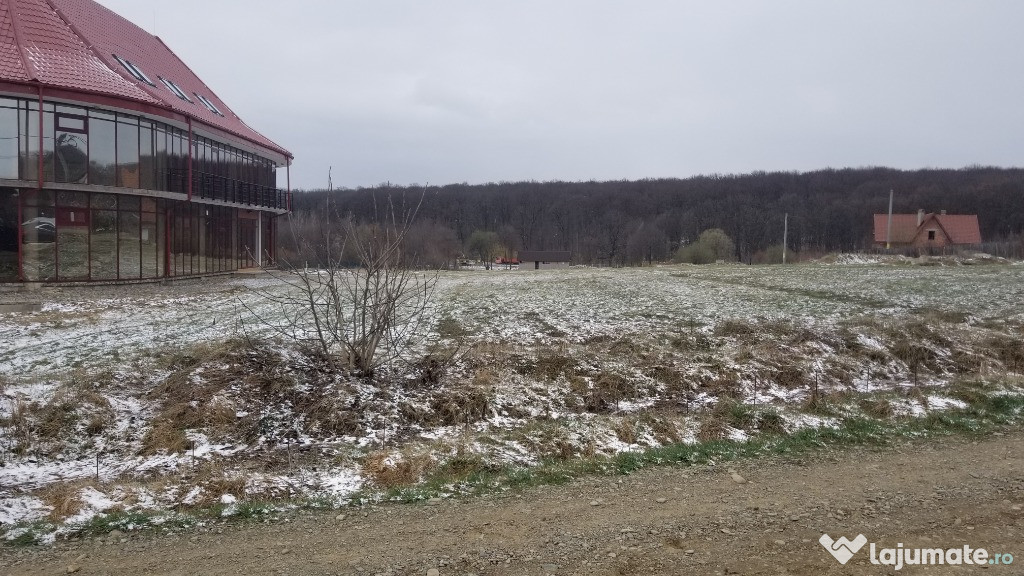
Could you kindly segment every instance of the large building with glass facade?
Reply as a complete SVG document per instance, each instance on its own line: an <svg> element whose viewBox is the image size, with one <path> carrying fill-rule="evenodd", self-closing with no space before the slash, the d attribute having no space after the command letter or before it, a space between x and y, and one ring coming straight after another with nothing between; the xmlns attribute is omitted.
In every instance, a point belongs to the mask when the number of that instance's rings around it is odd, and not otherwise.
<svg viewBox="0 0 1024 576"><path fill-rule="evenodd" d="M253 267L272 257L276 218L289 210L290 191L278 188L278 168L283 168L285 181L292 154L243 123L161 40L91 0L0 0L0 283L126 281L204 275Z"/></svg>

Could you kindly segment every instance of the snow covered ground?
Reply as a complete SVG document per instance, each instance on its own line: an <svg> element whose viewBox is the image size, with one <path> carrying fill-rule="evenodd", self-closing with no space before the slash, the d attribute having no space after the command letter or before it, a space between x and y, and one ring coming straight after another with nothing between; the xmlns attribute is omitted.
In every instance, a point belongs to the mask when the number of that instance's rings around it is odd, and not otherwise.
<svg viewBox="0 0 1024 576"><path fill-rule="evenodd" d="M442 273L426 325L433 330L414 354L446 358L438 375L425 378L414 365L404 377L376 383L325 372L284 343L274 343L269 328L255 316L272 317L278 310L260 293L288 293L288 286L268 276L233 277L165 286L62 288L0 297L41 300L40 312L0 315L0 518L3 527L48 518L64 528L107 510L178 509L245 498L345 497L368 485L468 456L499 464L612 453L708 437L742 438L761 431L770 411L787 428L830 425L869 397L876 411L897 417L964 405L947 390L960 379L1022 371L1021 328L1024 324L1024 266L908 266L844 260L836 265L764 266L671 266L625 269L576 268L547 271L463 271ZM807 408L819 392L831 400L830 412ZM236 342L261 342L251 351Z"/></svg>

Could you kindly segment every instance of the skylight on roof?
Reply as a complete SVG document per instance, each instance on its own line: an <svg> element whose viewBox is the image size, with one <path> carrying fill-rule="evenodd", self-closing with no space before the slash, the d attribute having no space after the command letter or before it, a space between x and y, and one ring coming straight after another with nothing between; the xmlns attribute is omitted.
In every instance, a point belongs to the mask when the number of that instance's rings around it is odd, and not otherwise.
<svg viewBox="0 0 1024 576"><path fill-rule="evenodd" d="M150 80L143 71L129 61L114 54L113 58L117 60L130 74L138 80L155 87L155 83Z"/></svg>
<svg viewBox="0 0 1024 576"><path fill-rule="evenodd" d="M194 103L193 102L182 89L178 86L172 81L166 78L160 77L160 79L169 90L181 99L190 103Z"/></svg>
<svg viewBox="0 0 1024 576"><path fill-rule="evenodd" d="M212 112L220 116L225 116L210 100L199 94L195 93L199 100Z"/></svg>

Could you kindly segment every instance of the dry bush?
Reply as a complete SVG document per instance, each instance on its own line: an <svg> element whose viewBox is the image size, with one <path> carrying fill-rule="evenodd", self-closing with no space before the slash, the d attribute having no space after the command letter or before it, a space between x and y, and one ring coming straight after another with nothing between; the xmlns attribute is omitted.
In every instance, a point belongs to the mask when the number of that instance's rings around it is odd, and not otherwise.
<svg viewBox="0 0 1024 576"><path fill-rule="evenodd" d="M753 342L757 340L759 328L750 322L736 319L727 319L717 324L714 329L714 335L720 337L730 337L747 342Z"/></svg>
<svg viewBox="0 0 1024 576"><path fill-rule="evenodd" d="M1016 336L1004 335L1001 334L987 339L984 344L1003 365L1009 371L1018 372L1024 369L1024 339Z"/></svg>
<svg viewBox="0 0 1024 576"><path fill-rule="evenodd" d="M415 367L418 372L417 381L417 385L425 387L434 387L440 384L447 372L450 358L438 355L431 354L423 358L416 363Z"/></svg>
<svg viewBox="0 0 1024 576"><path fill-rule="evenodd" d="M583 398L585 411L593 413L604 413L618 410L618 403L632 396L635 390L627 380L620 375L609 372L602 372L587 390Z"/></svg>
<svg viewBox="0 0 1024 576"><path fill-rule="evenodd" d="M362 465L362 475L380 487L387 489L411 485L415 483L428 471L434 466L434 462L429 454L400 454L396 460L391 453L384 451L377 451L366 456Z"/></svg>
<svg viewBox="0 0 1024 576"><path fill-rule="evenodd" d="M771 370L770 379L780 386L789 389L794 389L807 385L807 378L803 368L794 358L786 358L779 360Z"/></svg>
<svg viewBox="0 0 1024 576"><path fill-rule="evenodd" d="M465 386L457 389L447 390L434 396L431 400L430 407L431 414L430 423L447 426L472 423L485 419L489 413L491 408L489 389L477 386Z"/></svg>

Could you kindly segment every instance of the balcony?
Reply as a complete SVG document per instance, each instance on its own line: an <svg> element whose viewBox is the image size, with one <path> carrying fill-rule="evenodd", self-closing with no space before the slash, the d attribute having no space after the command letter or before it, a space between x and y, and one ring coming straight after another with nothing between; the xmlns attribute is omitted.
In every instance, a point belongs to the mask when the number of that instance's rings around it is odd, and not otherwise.
<svg viewBox="0 0 1024 576"><path fill-rule="evenodd" d="M287 210L290 206L289 192L285 190L232 179L217 175L196 171L192 172L192 198L213 200L242 205L281 210ZM167 183L168 191L188 194L188 176L186 170L173 170L167 173Z"/></svg>

